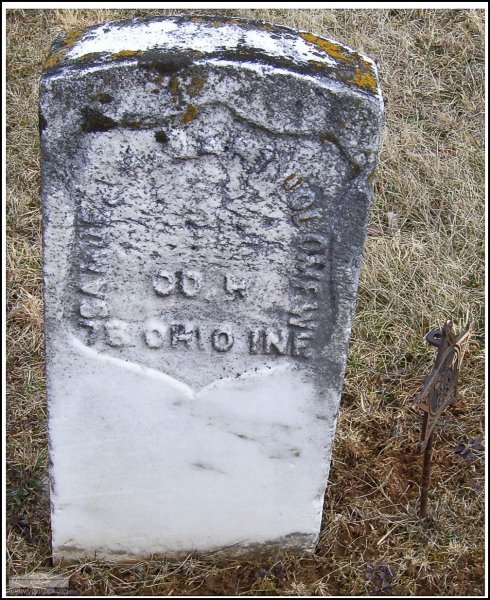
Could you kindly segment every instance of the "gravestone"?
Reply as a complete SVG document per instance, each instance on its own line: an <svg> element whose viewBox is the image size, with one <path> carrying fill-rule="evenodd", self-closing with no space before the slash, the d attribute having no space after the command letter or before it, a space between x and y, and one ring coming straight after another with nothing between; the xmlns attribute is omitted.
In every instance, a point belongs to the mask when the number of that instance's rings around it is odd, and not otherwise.
<svg viewBox="0 0 490 600"><path fill-rule="evenodd" d="M382 117L382 102L373 61L334 41L266 23L210 17L174 16L113 22L66 34L55 40L41 80L40 114L44 227L45 320L51 473L53 552L55 560L89 556L121 558L228 548L228 553L279 548L313 550L318 537L358 281Z"/></svg>

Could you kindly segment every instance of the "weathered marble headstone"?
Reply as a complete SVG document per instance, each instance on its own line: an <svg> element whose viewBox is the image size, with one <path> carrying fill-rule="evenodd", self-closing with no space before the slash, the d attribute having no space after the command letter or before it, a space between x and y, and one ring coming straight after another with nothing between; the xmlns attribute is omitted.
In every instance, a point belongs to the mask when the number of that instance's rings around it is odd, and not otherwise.
<svg viewBox="0 0 490 600"><path fill-rule="evenodd" d="M369 59L333 41L269 24L209 17L171 17L114 22L67 34L56 40L42 76L40 109L45 246L45 314L52 491L53 554L56 559L89 555L121 557L230 547L234 550L275 547L313 549L318 536L368 214L382 111L375 67Z"/></svg>

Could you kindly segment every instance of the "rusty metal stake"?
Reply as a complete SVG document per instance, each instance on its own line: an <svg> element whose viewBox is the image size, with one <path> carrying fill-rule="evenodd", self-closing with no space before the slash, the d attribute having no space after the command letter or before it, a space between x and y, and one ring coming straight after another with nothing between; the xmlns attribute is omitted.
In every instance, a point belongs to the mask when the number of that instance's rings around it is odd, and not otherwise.
<svg viewBox="0 0 490 600"><path fill-rule="evenodd" d="M420 499L419 517L424 520L427 516L428 502L428 495L430 482L431 460L433 437L433 433L432 431L427 440L424 452ZM424 438L428 420L428 414L425 412L423 419L421 442Z"/></svg>
<svg viewBox="0 0 490 600"><path fill-rule="evenodd" d="M426 341L438 349L434 366L430 375L425 378L424 385L416 399L417 407L424 412L420 441L418 445L420 451L424 451L419 513L420 519L426 519L428 512L428 494L430 482L431 460L434 427L443 411L455 401L459 371L470 335L470 321L457 337L453 332L451 320L447 320L442 328L433 329L426 336Z"/></svg>

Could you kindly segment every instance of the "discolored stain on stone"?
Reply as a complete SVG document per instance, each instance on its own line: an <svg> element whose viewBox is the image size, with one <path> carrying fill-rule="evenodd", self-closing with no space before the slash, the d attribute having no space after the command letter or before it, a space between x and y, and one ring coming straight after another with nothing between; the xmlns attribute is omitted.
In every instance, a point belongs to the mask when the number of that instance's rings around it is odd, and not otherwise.
<svg viewBox="0 0 490 600"><path fill-rule="evenodd" d="M42 114L42 113L39 109L39 131L42 132L47 126L47 122L43 115Z"/></svg>
<svg viewBox="0 0 490 600"><path fill-rule="evenodd" d="M138 60L138 65L143 68L155 71L164 75L171 75L189 66L192 62L193 57L198 56L200 53L164 53L158 50L149 50L142 53Z"/></svg>
<svg viewBox="0 0 490 600"><path fill-rule="evenodd" d="M169 140L168 136L164 131L160 130L158 131L156 131L154 135L155 135L156 142L157 141L163 144L166 144Z"/></svg>
<svg viewBox="0 0 490 600"><path fill-rule="evenodd" d="M106 92L100 92L97 97L100 103L107 104L113 101L113 99L114 99L112 95Z"/></svg>
<svg viewBox="0 0 490 600"><path fill-rule="evenodd" d="M111 117L106 116L96 109L86 107L82 109L82 114L84 118L81 128L83 132L101 132L108 131L115 128L118 124Z"/></svg>

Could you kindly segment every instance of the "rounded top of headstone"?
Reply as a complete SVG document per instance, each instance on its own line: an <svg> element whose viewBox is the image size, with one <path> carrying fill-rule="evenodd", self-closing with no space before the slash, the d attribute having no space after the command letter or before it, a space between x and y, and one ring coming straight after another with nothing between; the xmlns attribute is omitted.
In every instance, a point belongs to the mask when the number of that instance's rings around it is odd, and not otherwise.
<svg viewBox="0 0 490 600"><path fill-rule="evenodd" d="M376 65L371 59L333 40L321 37L314 34L259 21L213 16L164 16L160 17L139 17L105 23L84 29L72 30L57 37L44 64L44 77L56 76L61 70L104 68L108 65L123 62L133 62L143 67L152 68L163 75L178 72L191 64L202 63L226 64L240 62L265 73L272 69L280 69L311 76L354 89L372 96L380 96Z"/></svg>

